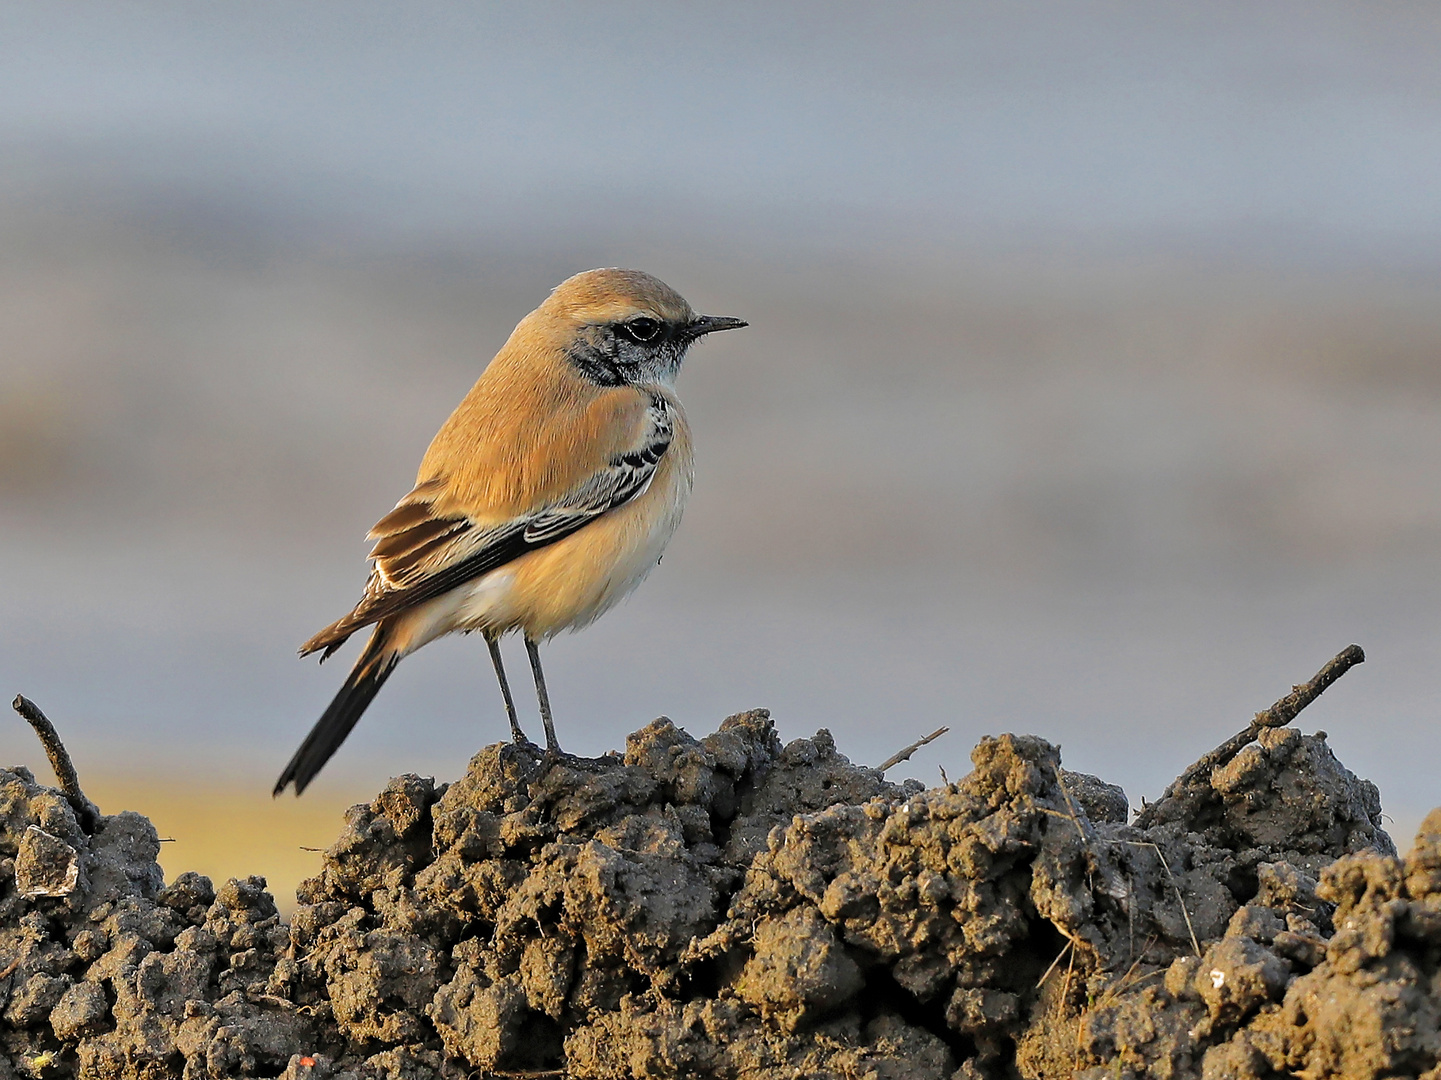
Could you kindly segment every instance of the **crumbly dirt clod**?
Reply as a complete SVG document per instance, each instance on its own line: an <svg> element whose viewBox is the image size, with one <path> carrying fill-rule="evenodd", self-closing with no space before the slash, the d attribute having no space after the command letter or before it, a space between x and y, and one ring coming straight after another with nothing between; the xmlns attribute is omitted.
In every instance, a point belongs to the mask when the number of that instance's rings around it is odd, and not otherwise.
<svg viewBox="0 0 1441 1080"><path fill-rule="evenodd" d="M0 775L0 1080L16 1077L399 1077L420 1080L528 1073L585 1078L968 1080L1023 1077L1441 1077L1441 809L1428 816L1412 852L1400 859L1381 827L1378 792L1337 763L1322 736L1270 729L1228 764L1167 799L1145 831L1128 825L1124 792L1098 779L1062 769L1058 748L1032 735L983 739L968 777L936 789L894 784L840 756L827 732L782 746L765 711L734 715L699 741L663 718L630 736L624 754L547 764L535 748L500 744L482 750L455 784L399 776L371 804L354 807L287 926L259 877L214 885L193 873L163 884L154 828L133 813L106 817L89 836L65 799L19 768Z"/></svg>

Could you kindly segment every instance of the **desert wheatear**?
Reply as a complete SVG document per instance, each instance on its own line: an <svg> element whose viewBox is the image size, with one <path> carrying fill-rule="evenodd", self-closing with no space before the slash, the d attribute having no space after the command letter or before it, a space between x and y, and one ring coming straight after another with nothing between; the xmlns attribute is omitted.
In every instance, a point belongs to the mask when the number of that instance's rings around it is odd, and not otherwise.
<svg viewBox="0 0 1441 1080"><path fill-rule="evenodd" d="M354 610L307 641L299 652L330 655L360 628L375 627L340 691L282 772L275 793L292 784L299 795L332 756L401 659L442 634L477 631L486 638L515 740L524 742L498 648L499 637L515 629L524 633L550 755L560 752L536 645L563 630L586 626L628 594L656 565L680 518L693 482L692 450L686 421L673 382L689 346L705 334L748 325L738 318L696 315L680 294L639 270L599 269L570 277L523 320L434 438L420 466L416 486L371 531L373 564L363 597Z"/></svg>

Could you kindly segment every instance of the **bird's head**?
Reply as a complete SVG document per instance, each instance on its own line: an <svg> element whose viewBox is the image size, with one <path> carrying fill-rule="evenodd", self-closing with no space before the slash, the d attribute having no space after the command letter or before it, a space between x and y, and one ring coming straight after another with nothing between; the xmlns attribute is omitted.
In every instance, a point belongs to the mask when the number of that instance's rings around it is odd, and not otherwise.
<svg viewBox="0 0 1441 1080"><path fill-rule="evenodd" d="M659 279L640 271L608 268L579 273L557 286L535 314L561 333L567 358L585 378L602 386L672 384L689 346L708 333L749 325L739 318L696 314L686 300Z"/></svg>

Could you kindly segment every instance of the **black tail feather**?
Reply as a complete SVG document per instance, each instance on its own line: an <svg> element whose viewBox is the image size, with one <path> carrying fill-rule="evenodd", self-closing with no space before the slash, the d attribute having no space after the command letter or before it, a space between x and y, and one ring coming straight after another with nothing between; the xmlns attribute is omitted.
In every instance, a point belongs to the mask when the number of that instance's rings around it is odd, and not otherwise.
<svg viewBox="0 0 1441 1080"><path fill-rule="evenodd" d="M341 745L394 669L399 657L387 653L385 640L388 636L383 626L378 626L337 694L282 772L272 794L279 795L289 784L294 783L296 795L300 795Z"/></svg>

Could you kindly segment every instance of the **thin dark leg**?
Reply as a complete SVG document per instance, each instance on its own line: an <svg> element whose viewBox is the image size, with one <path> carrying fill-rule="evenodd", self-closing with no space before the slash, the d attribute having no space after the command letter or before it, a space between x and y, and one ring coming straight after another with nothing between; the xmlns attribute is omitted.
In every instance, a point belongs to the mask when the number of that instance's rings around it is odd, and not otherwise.
<svg viewBox="0 0 1441 1080"><path fill-rule="evenodd" d="M537 643L526 637L525 642L534 677L537 695L547 740L547 752L552 755L561 755L561 751L555 733L550 705L540 662Z"/></svg>
<svg viewBox="0 0 1441 1080"><path fill-rule="evenodd" d="M518 744L524 744L529 742L518 723L517 713L504 669L498 640L487 636L486 640L505 704L514 741Z"/></svg>

